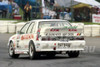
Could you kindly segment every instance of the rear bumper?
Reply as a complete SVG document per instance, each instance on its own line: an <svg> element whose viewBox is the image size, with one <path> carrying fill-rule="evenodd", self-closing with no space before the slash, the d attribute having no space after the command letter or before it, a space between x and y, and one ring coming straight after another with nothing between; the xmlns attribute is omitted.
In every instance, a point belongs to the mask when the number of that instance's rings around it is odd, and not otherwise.
<svg viewBox="0 0 100 67"><path fill-rule="evenodd" d="M77 48L73 49L71 48L69 49L55 49L57 50L51 49L41 49L41 51L83 51L85 49L83 48Z"/></svg>
<svg viewBox="0 0 100 67"><path fill-rule="evenodd" d="M35 47L37 52L46 51L83 51L86 43L84 40L78 40L74 41L70 41L68 42L62 41L36 41L35 43ZM59 43L70 44L70 47L63 48L59 48L58 42Z"/></svg>

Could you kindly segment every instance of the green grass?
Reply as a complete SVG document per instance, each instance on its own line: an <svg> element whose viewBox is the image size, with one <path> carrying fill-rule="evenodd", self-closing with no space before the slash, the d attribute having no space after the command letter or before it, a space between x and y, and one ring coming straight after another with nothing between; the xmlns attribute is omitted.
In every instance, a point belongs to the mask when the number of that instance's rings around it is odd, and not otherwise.
<svg viewBox="0 0 100 67"><path fill-rule="evenodd" d="M8 21L6 20L11 21L17 21L22 22L24 20L18 20L12 19L4 18L0 18L0 20Z"/></svg>
<svg viewBox="0 0 100 67"><path fill-rule="evenodd" d="M14 20L14 19L2 18L0 18L0 20Z"/></svg>

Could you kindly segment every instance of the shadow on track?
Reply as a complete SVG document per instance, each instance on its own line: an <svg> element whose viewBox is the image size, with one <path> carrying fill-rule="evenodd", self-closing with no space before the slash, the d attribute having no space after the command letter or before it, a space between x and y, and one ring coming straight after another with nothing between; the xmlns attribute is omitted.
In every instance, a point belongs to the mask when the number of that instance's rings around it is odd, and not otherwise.
<svg viewBox="0 0 100 67"><path fill-rule="evenodd" d="M57 55L57 56L55 56L54 58L50 58L45 56L41 56L39 58L36 58L32 60L57 60L57 59L71 59L70 57L67 56L67 55L60 55L60 56ZM15 59L15 60L30 60L29 56L20 56L18 59ZM8 59L14 60L14 59L11 58ZM80 58L80 57L79 57ZM72 59L73 59L73 58Z"/></svg>

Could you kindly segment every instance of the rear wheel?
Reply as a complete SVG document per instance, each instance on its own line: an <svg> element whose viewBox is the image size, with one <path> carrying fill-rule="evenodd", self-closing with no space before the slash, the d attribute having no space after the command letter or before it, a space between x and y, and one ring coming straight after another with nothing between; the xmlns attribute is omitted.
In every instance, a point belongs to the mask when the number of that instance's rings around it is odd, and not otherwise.
<svg viewBox="0 0 100 67"><path fill-rule="evenodd" d="M68 51L68 56L71 57L78 57L80 53L79 51L70 51L69 53Z"/></svg>
<svg viewBox="0 0 100 67"><path fill-rule="evenodd" d="M37 58L41 57L40 56L40 54L36 53L35 47L33 43L30 43L29 48L29 56L31 60Z"/></svg>
<svg viewBox="0 0 100 67"><path fill-rule="evenodd" d="M9 46L9 51L8 49L9 55L11 58L18 58L19 56L19 54L15 54L14 47L13 48L13 43L11 42Z"/></svg>

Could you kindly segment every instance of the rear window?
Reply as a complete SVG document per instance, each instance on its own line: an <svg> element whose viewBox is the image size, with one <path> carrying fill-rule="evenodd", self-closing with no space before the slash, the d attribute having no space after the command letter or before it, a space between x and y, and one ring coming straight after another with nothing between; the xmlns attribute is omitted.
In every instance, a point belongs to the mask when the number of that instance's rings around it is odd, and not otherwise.
<svg viewBox="0 0 100 67"><path fill-rule="evenodd" d="M67 21L44 21L39 23L39 28L50 27L61 27L68 26L68 27L72 25Z"/></svg>

